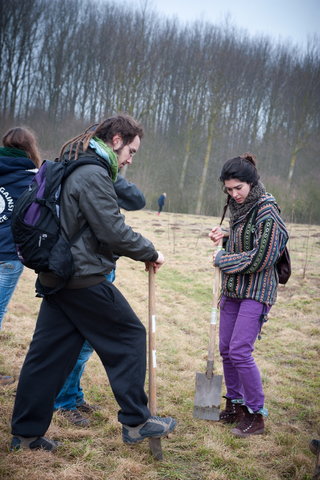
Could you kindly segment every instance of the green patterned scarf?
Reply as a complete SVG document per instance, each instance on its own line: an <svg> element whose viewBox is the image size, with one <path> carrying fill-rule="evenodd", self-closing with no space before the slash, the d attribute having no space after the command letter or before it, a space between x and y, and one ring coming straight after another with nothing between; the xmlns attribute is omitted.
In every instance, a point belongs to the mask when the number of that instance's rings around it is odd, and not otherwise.
<svg viewBox="0 0 320 480"><path fill-rule="evenodd" d="M116 154L107 144L97 137L93 137L90 141L89 145L96 151L96 153L106 160L111 170L111 178L113 182L116 180L118 173L119 168L118 163L118 159Z"/></svg>

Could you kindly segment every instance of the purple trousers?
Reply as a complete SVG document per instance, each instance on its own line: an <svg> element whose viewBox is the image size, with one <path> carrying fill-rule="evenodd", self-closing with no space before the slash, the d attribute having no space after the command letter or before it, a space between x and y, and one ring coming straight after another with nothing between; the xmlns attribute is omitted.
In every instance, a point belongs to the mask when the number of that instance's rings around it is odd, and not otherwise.
<svg viewBox="0 0 320 480"><path fill-rule="evenodd" d="M231 399L243 399L245 405L255 412L264 407L264 394L262 386L261 375L252 355L255 341L261 329L261 319L262 315L268 313L270 308L263 304L254 300L246 299L242 300L222 296L220 307L219 347L223 362L224 377L227 390L226 396Z"/></svg>

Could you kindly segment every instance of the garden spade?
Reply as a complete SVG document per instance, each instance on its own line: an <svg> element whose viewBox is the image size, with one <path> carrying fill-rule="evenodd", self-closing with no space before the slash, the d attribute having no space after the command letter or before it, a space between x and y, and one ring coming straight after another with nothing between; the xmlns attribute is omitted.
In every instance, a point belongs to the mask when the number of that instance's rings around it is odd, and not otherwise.
<svg viewBox="0 0 320 480"><path fill-rule="evenodd" d="M217 421L219 419L221 395L222 383L222 375L214 375L215 342L218 310L218 303L220 291L220 269L216 266L214 270L213 289L213 299L210 325L209 342L207 364L206 373L202 373L196 372L194 409L193 414L194 418ZM221 250L221 245L219 245L216 250Z"/></svg>
<svg viewBox="0 0 320 480"><path fill-rule="evenodd" d="M149 338L149 409L153 417L157 414L156 391L156 366L157 368L156 359L156 326L155 303L155 275L152 265L149 268L149 326L148 330ZM149 446L153 456L157 460L162 460L163 458L161 442L161 438L149 438Z"/></svg>

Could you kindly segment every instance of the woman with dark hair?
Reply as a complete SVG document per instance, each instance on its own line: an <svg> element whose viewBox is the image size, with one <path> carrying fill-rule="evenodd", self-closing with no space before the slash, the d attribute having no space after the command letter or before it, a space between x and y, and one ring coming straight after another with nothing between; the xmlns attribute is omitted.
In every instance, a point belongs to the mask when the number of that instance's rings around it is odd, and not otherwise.
<svg viewBox="0 0 320 480"><path fill-rule="evenodd" d="M271 307L276 301L278 281L276 264L287 243L288 235L285 225L280 216L280 211L273 196L267 193L259 178L254 155L247 153L227 161L223 166L220 177L227 199L221 223L228 207L230 211L230 227L226 249L218 251L214 254L214 264L220 268L222 273L222 295L220 303L220 336L219 347L222 358L226 388L226 409L220 413L220 421L227 423L238 422L232 432L235 436L244 437L264 433L264 418L268 413L264 406L264 395L260 373L252 355L255 341ZM217 245L225 235L221 227L214 227L209 235L212 241Z"/></svg>
<svg viewBox="0 0 320 480"><path fill-rule="evenodd" d="M25 189L31 182L35 173L35 167L40 166L40 156L35 136L31 131L26 128L20 127L15 127L7 131L2 140L3 145L0 149L0 174L1 178L0 195L0 329L8 305L23 269L23 265L19 260L17 254L11 231L11 214L16 201ZM6 385L14 382L14 378L9 376L0 375L0 385Z"/></svg>

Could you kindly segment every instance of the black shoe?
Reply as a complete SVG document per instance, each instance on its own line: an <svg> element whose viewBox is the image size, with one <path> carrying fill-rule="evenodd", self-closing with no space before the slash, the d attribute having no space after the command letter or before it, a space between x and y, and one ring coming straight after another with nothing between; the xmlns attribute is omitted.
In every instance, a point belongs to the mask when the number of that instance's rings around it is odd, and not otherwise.
<svg viewBox="0 0 320 480"><path fill-rule="evenodd" d="M39 437L25 437L16 435L13 438L11 443L10 450L13 451L22 449L39 450L41 449L47 451L52 451L56 450L60 443L50 439L43 437L37 436Z"/></svg>

